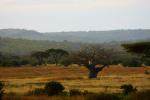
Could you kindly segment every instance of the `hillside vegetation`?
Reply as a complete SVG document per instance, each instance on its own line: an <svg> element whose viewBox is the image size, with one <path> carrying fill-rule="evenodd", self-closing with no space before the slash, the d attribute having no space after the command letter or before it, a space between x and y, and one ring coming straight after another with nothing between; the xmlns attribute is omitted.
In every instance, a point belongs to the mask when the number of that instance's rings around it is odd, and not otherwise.
<svg viewBox="0 0 150 100"><path fill-rule="evenodd" d="M0 38L0 52L19 55L24 55L29 54L36 51L42 51L46 50L50 48L59 48L64 49L70 51L74 51L79 49L80 48L85 46L87 44L79 43L75 43L66 41L62 42L49 41L37 40L32 40L20 39L4 38Z"/></svg>
<svg viewBox="0 0 150 100"><path fill-rule="evenodd" d="M37 40L44 40L57 41L61 42L60 41L68 40L67 41L77 42L94 43L99 43L115 41L131 41L146 40L150 39L150 31L149 29L137 30L121 30L103 31L91 31L85 32L87 31L68 32L48 32L44 34L43 34L40 32L35 31L31 30L19 29L0 29L0 37L18 38L24 39Z"/></svg>

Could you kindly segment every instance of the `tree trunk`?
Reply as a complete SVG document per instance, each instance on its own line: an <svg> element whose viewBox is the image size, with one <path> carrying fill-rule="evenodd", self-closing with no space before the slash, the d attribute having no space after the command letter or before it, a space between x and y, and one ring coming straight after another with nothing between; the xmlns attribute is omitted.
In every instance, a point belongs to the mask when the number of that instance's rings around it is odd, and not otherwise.
<svg viewBox="0 0 150 100"><path fill-rule="evenodd" d="M106 66L100 67L96 67L95 65L89 64L91 65L86 66L89 70L89 75L88 76L90 79L95 78L97 78L98 73Z"/></svg>
<svg viewBox="0 0 150 100"><path fill-rule="evenodd" d="M93 70L89 70L89 73L88 78L92 79L93 78L97 78L98 72L96 72Z"/></svg>

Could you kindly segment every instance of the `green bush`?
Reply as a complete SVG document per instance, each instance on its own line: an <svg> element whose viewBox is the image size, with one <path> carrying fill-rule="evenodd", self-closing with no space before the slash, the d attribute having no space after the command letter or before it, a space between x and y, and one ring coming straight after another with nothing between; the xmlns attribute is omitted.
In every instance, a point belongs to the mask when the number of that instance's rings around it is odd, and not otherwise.
<svg viewBox="0 0 150 100"><path fill-rule="evenodd" d="M53 81L46 83L45 88L45 90L46 94L50 96L57 95L61 94L65 88L64 87L61 83Z"/></svg>
<svg viewBox="0 0 150 100"><path fill-rule="evenodd" d="M135 88L130 84L125 84L121 86L120 89L123 89L123 93L124 95L128 95L129 93L136 92L138 90Z"/></svg>
<svg viewBox="0 0 150 100"><path fill-rule="evenodd" d="M113 94L108 94L102 93L98 94L94 93L93 94L89 94L87 95L85 100L120 100L120 99L117 95Z"/></svg>
<svg viewBox="0 0 150 100"><path fill-rule="evenodd" d="M128 59L124 59L122 62L122 63L124 66L135 67L140 67L142 64L141 60L136 58L126 58Z"/></svg>
<svg viewBox="0 0 150 100"><path fill-rule="evenodd" d="M4 85L2 81L0 81L0 100L2 100L2 97L4 93L3 86L4 88Z"/></svg>

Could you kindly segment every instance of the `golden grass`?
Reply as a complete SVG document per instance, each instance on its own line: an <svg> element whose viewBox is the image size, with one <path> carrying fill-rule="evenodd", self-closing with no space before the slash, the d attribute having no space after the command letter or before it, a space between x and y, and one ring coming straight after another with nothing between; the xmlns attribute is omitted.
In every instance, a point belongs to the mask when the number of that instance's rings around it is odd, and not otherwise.
<svg viewBox="0 0 150 100"><path fill-rule="evenodd" d="M57 67L50 65L47 66L32 67L28 67L12 68L0 68L0 80L4 81L6 85L5 88L5 92L7 93L9 92L24 93L30 90L32 90L36 88L42 88L46 82L54 80L60 82L65 86L66 90L67 91L71 89L75 89L86 90L94 92L120 92L120 89L119 89L122 84L133 84L139 90L146 89L150 89L150 75L143 74L145 70L150 70L150 67L144 67L136 68L130 67L132 68L127 67L115 66L111 66L107 68L103 68L105 69L100 73L99 74L97 79L94 79L90 80L87 78L88 70L84 67L79 67L75 66L69 67Z"/></svg>

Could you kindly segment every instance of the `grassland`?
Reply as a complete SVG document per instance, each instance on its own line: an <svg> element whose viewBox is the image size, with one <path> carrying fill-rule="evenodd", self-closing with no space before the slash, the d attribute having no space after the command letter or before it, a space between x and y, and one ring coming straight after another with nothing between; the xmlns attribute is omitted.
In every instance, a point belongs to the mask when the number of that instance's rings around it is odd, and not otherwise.
<svg viewBox="0 0 150 100"><path fill-rule="evenodd" d="M29 67L31 66L17 67L10 67L8 68L0 67L0 80L4 81L6 86L5 87L5 93L7 93L14 92L18 94L25 93L30 90L43 87L46 82L54 80L62 83L65 87L66 91L73 89L87 90L93 92L109 92L107 93L116 92L120 92L120 86L123 84L131 84L137 88L139 90L141 90L150 89L150 74L145 74L145 70L150 71L150 67L139 67L137 68L131 67L113 66L107 67L100 73L99 74L97 79L87 79L88 71L85 67L74 66L66 67L50 65L46 65L48 66Z"/></svg>

